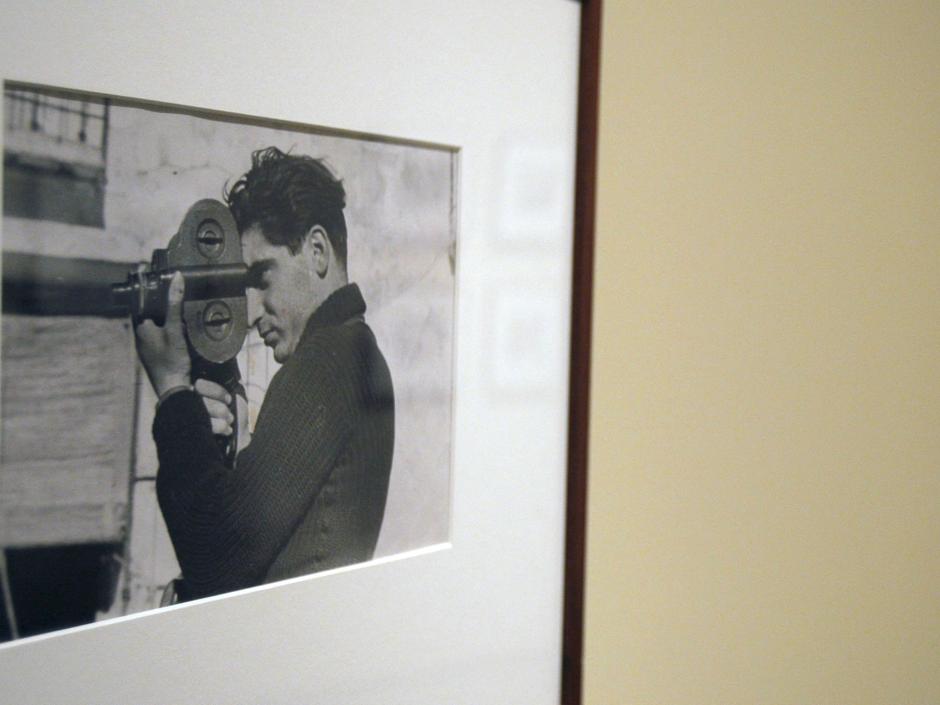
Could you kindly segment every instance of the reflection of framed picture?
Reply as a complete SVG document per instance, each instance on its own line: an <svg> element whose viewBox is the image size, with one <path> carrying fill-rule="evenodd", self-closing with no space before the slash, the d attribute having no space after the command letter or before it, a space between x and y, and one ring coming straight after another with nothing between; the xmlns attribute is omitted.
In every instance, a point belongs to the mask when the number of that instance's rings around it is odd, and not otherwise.
<svg viewBox="0 0 940 705"><path fill-rule="evenodd" d="M596 84L597 5L554 1L449 6L368 2L327 9L296 3L254 9L205 2L198 8L109 8L94 15L68 4L21 8L3 24L4 134L2 470L5 629L47 590L80 597L68 565L81 565L93 599L86 625L14 640L0 646L0 687L17 702L118 702L543 703L578 700L590 241L591 106ZM226 453L225 404L213 410L158 354L139 367L129 317L93 292L103 280L171 291L173 278L130 268L189 227L197 254L228 248L226 216L215 217L219 231L185 219L189 208L203 198L216 198L233 218L240 256L220 267L200 261L188 273L179 310L189 332L224 339L238 327L242 294L247 336L237 355L251 440L230 469L270 477L246 460L262 436L286 479L257 502L217 489L220 474L199 475L184 458ZM238 195L280 157L325 157L328 186L343 181L347 277L331 280L340 259L331 224L307 223L294 242L272 241L262 228L281 212ZM271 263L295 274L291 291L304 290L318 306L282 318L280 300L263 304ZM348 444L363 436L376 457L365 462L388 487L350 479L328 488L332 471L354 468L368 452ZM338 338L314 341L295 325L326 314ZM166 583L181 572L185 601L155 610ZM231 506L256 517L240 535L226 522ZM25 559L38 561L46 583L21 584ZM322 481L290 484L329 457ZM330 298L355 282L360 296L352 307ZM330 407L350 395L360 416ZM299 441L293 400L307 410ZM336 285L323 295L305 285L325 279ZM582 125L577 129L579 57L581 61ZM154 368L172 371L152 390ZM321 426L328 441L305 445ZM209 510L189 522L201 499ZM332 361L317 378L315 360ZM288 160L285 172L311 167ZM167 427L186 443L167 442ZM348 367L368 371L358 382Z"/></svg>

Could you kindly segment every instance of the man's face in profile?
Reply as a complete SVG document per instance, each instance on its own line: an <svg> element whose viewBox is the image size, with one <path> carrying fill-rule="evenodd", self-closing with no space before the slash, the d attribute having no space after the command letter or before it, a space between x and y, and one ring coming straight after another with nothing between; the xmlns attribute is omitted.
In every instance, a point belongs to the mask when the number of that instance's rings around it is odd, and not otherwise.
<svg viewBox="0 0 940 705"><path fill-rule="evenodd" d="M305 240L295 255L286 245L275 245L269 242L258 225L253 225L241 234L242 256L249 271L247 291L249 324L256 327L266 346L273 348L275 361L285 363L294 352L310 316L320 302L321 296L317 286L318 280L311 263L308 244Z"/></svg>

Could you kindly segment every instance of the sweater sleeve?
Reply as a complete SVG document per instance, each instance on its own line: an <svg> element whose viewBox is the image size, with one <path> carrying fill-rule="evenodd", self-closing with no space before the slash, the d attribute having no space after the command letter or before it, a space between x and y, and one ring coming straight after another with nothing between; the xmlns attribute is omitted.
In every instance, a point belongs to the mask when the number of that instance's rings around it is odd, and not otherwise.
<svg viewBox="0 0 940 705"><path fill-rule="evenodd" d="M282 367L271 382L250 444L239 454L235 469L225 468L201 399L194 392L180 392L168 398L158 411L153 425L160 466L157 481L158 498L186 583L195 598L259 584L266 571L327 480L354 427L361 403L354 361L340 350L328 349L318 356L298 355Z"/></svg>

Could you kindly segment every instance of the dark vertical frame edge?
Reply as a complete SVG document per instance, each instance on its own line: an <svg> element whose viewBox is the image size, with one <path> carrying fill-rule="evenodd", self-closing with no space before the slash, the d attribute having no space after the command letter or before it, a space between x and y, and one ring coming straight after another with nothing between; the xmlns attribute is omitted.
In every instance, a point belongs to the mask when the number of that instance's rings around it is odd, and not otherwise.
<svg viewBox="0 0 940 705"><path fill-rule="evenodd" d="M561 689L561 705L582 705L583 620L584 608L589 411L596 174L602 0L582 0L578 86L577 135L573 269L572 280L568 453L563 631Z"/></svg>

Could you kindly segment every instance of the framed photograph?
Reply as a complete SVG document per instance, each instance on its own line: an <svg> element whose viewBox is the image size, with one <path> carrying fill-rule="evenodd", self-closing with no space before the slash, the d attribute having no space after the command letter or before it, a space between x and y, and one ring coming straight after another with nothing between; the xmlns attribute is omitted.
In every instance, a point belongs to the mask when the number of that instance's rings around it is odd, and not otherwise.
<svg viewBox="0 0 940 705"><path fill-rule="evenodd" d="M456 149L239 120L71 91L8 83L4 88L3 346L2 351L0 533L4 541L2 639L14 639L283 580L446 543L449 539L458 163ZM170 336L177 321L186 376L178 386L161 381L148 356L148 332ZM181 298L173 311L168 304L173 272L181 272ZM203 425L202 442L188 430Z"/></svg>
<svg viewBox="0 0 940 705"><path fill-rule="evenodd" d="M3 302L0 354L0 686L18 702L233 702L430 703L579 702L594 138L599 5L557 1L437 6L368 2L324 9L293 2L265 9L206 2L197 7L43 4L3 18Z"/></svg>

